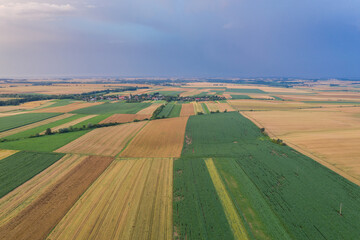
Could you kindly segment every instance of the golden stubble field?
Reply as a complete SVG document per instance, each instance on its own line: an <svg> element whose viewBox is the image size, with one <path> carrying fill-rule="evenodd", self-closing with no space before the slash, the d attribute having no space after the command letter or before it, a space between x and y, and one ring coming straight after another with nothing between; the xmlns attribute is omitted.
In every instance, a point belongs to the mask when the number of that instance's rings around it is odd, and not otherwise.
<svg viewBox="0 0 360 240"><path fill-rule="evenodd" d="M115 126L95 129L88 133L75 140L64 146L56 150L56 152L71 153L77 153L99 155L112 156L116 156L126 145L131 138L133 138L138 131L148 123L144 121L142 122L137 122Z"/></svg>
<svg viewBox="0 0 360 240"><path fill-rule="evenodd" d="M126 157L180 157L183 145L186 125L187 123L188 117L179 117L177 118L173 118L157 120L150 121L134 138L119 156Z"/></svg>
<svg viewBox="0 0 360 240"><path fill-rule="evenodd" d="M172 239L173 230L172 227L172 199L173 159L169 158L144 158L140 159L123 159L114 161L108 168L81 197L67 214L54 229L48 237L48 239L156 239Z"/></svg>
<svg viewBox="0 0 360 240"><path fill-rule="evenodd" d="M356 107L349 107L345 108L324 108L317 110L303 109L305 110L279 111L255 111L241 112L260 127L264 127L269 135L274 138L279 138L285 141L288 145L318 161L329 168L337 172L352 181L360 185L360 164L359 160L360 152L360 108Z"/></svg>

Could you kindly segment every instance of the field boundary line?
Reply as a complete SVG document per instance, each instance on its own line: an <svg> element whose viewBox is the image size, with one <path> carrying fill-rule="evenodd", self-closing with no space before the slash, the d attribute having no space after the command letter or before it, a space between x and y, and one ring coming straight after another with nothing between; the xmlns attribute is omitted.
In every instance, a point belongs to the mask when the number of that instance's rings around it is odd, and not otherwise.
<svg viewBox="0 0 360 240"><path fill-rule="evenodd" d="M115 159L119 158L121 157L119 157L122 152L128 147L133 140L144 128L144 127L148 125L150 121L146 121L148 122L143 126L135 133L133 137L129 139L129 140L125 145L121 151L116 155L115 154Z"/></svg>
<svg viewBox="0 0 360 240"><path fill-rule="evenodd" d="M213 160L210 158L204 160L213 183L217 193L223 206L226 217L234 235L235 239L248 239L247 233L244 224L239 216L229 195L214 164Z"/></svg>

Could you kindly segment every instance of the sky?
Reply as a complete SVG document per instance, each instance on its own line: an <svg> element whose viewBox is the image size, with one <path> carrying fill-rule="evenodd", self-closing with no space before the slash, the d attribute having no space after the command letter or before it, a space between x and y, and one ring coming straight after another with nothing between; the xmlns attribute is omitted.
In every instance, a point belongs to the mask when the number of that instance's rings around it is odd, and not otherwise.
<svg viewBox="0 0 360 240"><path fill-rule="evenodd" d="M335 77L354 78L360 77L360 0L180 0L29 0L0 0L0 77L97 76L149 76L202 77L284 77L329 78Z"/></svg>

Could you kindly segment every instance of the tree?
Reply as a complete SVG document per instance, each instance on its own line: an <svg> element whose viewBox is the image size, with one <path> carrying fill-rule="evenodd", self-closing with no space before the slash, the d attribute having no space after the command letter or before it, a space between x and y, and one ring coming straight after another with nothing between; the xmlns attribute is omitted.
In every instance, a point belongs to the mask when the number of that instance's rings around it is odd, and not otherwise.
<svg viewBox="0 0 360 240"><path fill-rule="evenodd" d="M45 132L45 135L51 135L52 133L51 128L47 128Z"/></svg>

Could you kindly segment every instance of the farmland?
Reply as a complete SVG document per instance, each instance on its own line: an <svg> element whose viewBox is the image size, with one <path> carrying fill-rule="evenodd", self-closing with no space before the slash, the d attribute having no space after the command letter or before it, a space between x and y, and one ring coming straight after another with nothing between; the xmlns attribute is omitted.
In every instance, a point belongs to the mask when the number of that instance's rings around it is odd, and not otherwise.
<svg viewBox="0 0 360 240"><path fill-rule="evenodd" d="M0 239L217 239L264 239L268 240L307 239L357 239L360 234L360 166L358 162L360 138L360 84L349 81L341 81L341 86L330 86L328 81L305 81L304 85L283 87L255 84L237 84L237 79L206 82L200 79L194 82L175 79L163 79L150 84L140 84L148 79L129 79L125 81L140 81L126 86L144 86L148 88L122 92L109 91L88 93L65 99L61 96L36 96L51 99L29 102L15 106L0 106ZM81 92L71 80L66 84L54 83L44 86L34 86L20 82L11 87L0 79L0 93L33 90L60 94L64 91ZM103 85L99 79L76 79L78 87L94 91L117 88L117 80L108 78ZM44 135L48 127L54 133ZM244 94L252 99L240 99ZM151 95L157 91L161 95ZM54 132L64 128L68 130Z"/></svg>
<svg viewBox="0 0 360 240"><path fill-rule="evenodd" d="M213 239L234 239L233 234L227 220L220 201L217 196L217 192L212 183L211 178L207 170L205 163L202 159L179 159L174 161L174 197L173 209L174 235L175 239L183 239L187 237L191 239L204 239L208 238Z"/></svg>
<svg viewBox="0 0 360 240"><path fill-rule="evenodd" d="M141 120L148 119L152 116L148 114L114 114L109 117L101 121L100 123L125 123L132 122L135 120Z"/></svg>
<svg viewBox="0 0 360 240"><path fill-rule="evenodd" d="M39 112L49 112L47 113L54 112L65 113L74 111L80 109L89 107L93 106L96 106L103 103L100 102L96 103L79 102L75 102L65 105L56 106L54 107L50 106L49 108L45 108L37 110L34 111Z"/></svg>
<svg viewBox="0 0 360 240"><path fill-rule="evenodd" d="M21 114L12 116L1 117L0 120L0 132L3 132L12 129L20 127L26 125L44 120L58 115L60 114L54 113L29 113L25 114Z"/></svg>
<svg viewBox="0 0 360 240"><path fill-rule="evenodd" d="M175 118L165 119L150 121L135 137L120 155L120 156L125 157L179 157L181 153L182 148L184 139L185 129L188 118L186 117L182 117L180 118Z"/></svg>
<svg viewBox="0 0 360 240"><path fill-rule="evenodd" d="M182 106L180 114L181 117L187 117L193 115L195 115L194 107L192 103L185 103L187 104L182 104Z"/></svg>
<svg viewBox="0 0 360 240"><path fill-rule="evenodd" d="M104 129L101 128L93 130L79 138L56 150L56 152L74 153L78 153L99 155L114 156L118 154L126 145L130 139L134 137L137 132L147 123L145 122L137 122L135 123L125 124L117 126L108 127Z"/></svg>
<svg viewBox="0 0 360 240"><path fill-rule="evenodd" d="M261 134L260 130L248 120L237 113L226 113L224 114L214 114L190 117L187 127L186 134L188 140L184 147L183 156L198 158L202 157L215 156L222 158L226 157L240 167L256 187L253 191L260 191L254 194L262 197L276 215L284 229L277 232L287 232L294 238L302 239L308 237L316 239L323 236L327 238L333 237L342 239L347 238L351 239L360 233L355 226L360 216L355 213L359 207L360 190L357 186L311 159L297 152L286 146L282 146L274 143ZM338 212L340 202L348 207L346 221ZM273 232L278 226L275 222L268 226ZM344 231L336 231L340 225ZM306 218L310 214L312 218ZM206 129L214 129L209 131Z"/></svg>
<svg viewBox="0 0 360 240"><path fill-rule="evenodd" d="M63 154L44 153L26 152L19 152L5 158L0 161L0 197L2 197L12 190L31 178L61 158Z"/></svg>
<svg viewBox="0 0 360 240"><path fill-rule="evenodd" d="M44 239L53 228L73 205L94 180L106 169L113 159L108 157L89 156L74 168L56 182L53 186L49 188L27 207L9 221L0 226L0 238L4 238L5 236L10 239L25 239L30 237L33 239Z"/></svg>
<svg viewBox="0 0 360 240"><path fill-rule="evenodd" d="M112 113L113 114L117 113L128 114L135 114L142 110L143 109L148 107L152 104L150 103L106 103L102 104L90 107L79 109L75 111L73 111L73 113L84 114L108 114Z"/></svg>
<svg viewBox="0 0 360 240"><path fill-rule="evenodd" d="M114 162L104 173L84 194L81 198L61 221L49 236L49 239L171 239L173 234L172 227L172 179L173 159L148 159L122 159Z"/></svg>

